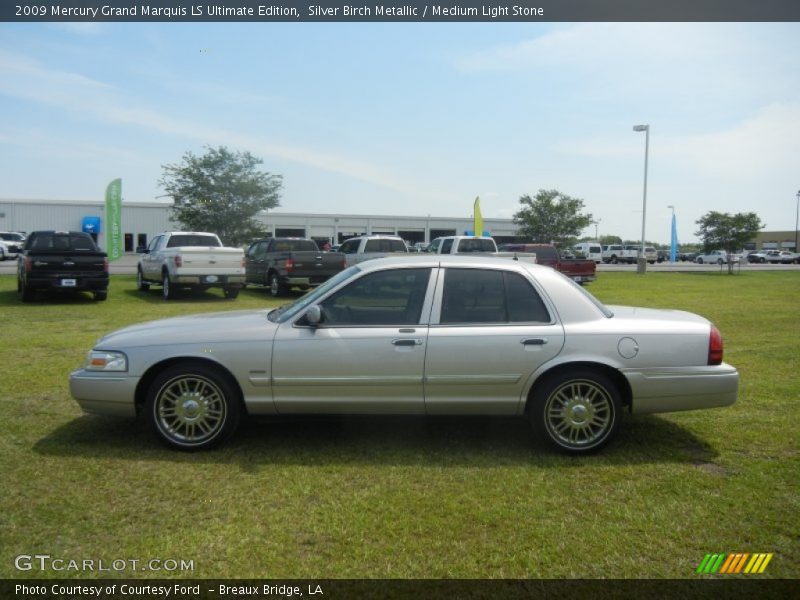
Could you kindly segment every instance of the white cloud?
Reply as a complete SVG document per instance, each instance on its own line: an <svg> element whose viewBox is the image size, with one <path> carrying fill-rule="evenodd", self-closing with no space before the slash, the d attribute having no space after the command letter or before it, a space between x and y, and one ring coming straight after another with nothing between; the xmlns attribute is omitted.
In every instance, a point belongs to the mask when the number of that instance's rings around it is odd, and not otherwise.
<svg viewBox="0 0 800 600"><path fill-rule="evenodd" d="M318 149L271 142L256 134L235 131L183 120L176 115L146 107L132 105L125 97L124 91L77 73L50 69L29 58L0 51L0 93L30 101L54 106L102 121L141 127L167 135L179 136L211 145L222 144L246 149L256 154L268 155L344 175L407 194L415 194L408 184L386 169L361 160Z"/></svg>

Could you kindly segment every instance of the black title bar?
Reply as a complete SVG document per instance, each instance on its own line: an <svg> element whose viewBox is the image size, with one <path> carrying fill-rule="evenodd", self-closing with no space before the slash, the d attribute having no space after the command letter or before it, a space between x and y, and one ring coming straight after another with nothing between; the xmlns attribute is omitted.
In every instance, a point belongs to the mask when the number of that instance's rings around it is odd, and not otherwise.
<svg viewBox="0 0 800 600"><path fill-rule="evenodd" d="M324 22L572 22L669 22L800 21L800 0L503 0L435 2L409 1L273 0L221 0L214 2L179 0L53 0L45 1L25 0L4 0L0 5L0 21L11 22Z"/></svg>

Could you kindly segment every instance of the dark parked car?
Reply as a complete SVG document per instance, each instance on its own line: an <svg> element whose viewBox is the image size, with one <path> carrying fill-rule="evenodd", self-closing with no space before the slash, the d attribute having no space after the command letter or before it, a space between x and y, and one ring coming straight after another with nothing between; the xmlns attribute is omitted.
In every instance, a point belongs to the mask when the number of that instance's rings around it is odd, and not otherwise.
<svg viewBox="0 0 800 600"><path fill-rule="evenodd" d="M93 293L95 300L106 300L109 280L107 254L99 250L92 237L87 233L71 231L35 231L28 236L18 259L18 294L23 302L33 301L36 291L61 292L88 291Z"/></svg>

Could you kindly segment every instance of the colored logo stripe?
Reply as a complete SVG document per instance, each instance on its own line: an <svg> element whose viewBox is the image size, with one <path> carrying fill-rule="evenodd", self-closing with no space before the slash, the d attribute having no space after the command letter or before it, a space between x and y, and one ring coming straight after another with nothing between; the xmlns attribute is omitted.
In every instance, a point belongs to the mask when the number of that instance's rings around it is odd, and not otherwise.
<svg viewBox="0 0 800 600"><path fill-rule="evenodd" d="M737 574L741 573L750 574L759 574L764 572L774 553L733 553L729 554L723 553L716 553L714 554L706 554L696 570L697 574Z"/></svg>

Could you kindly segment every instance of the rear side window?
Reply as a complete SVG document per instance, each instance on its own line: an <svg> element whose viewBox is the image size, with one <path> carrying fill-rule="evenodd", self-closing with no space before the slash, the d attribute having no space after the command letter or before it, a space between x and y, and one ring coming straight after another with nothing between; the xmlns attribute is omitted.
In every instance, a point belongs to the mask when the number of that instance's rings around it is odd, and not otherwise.
<svg viewBox="0 0 800 600"><path fill-rule="evenodd" d="M440 324L497 323L548 323L552 320L539 294L527 280L517 273L497 270L463 269L448 269L445 275Z"/></svg>

